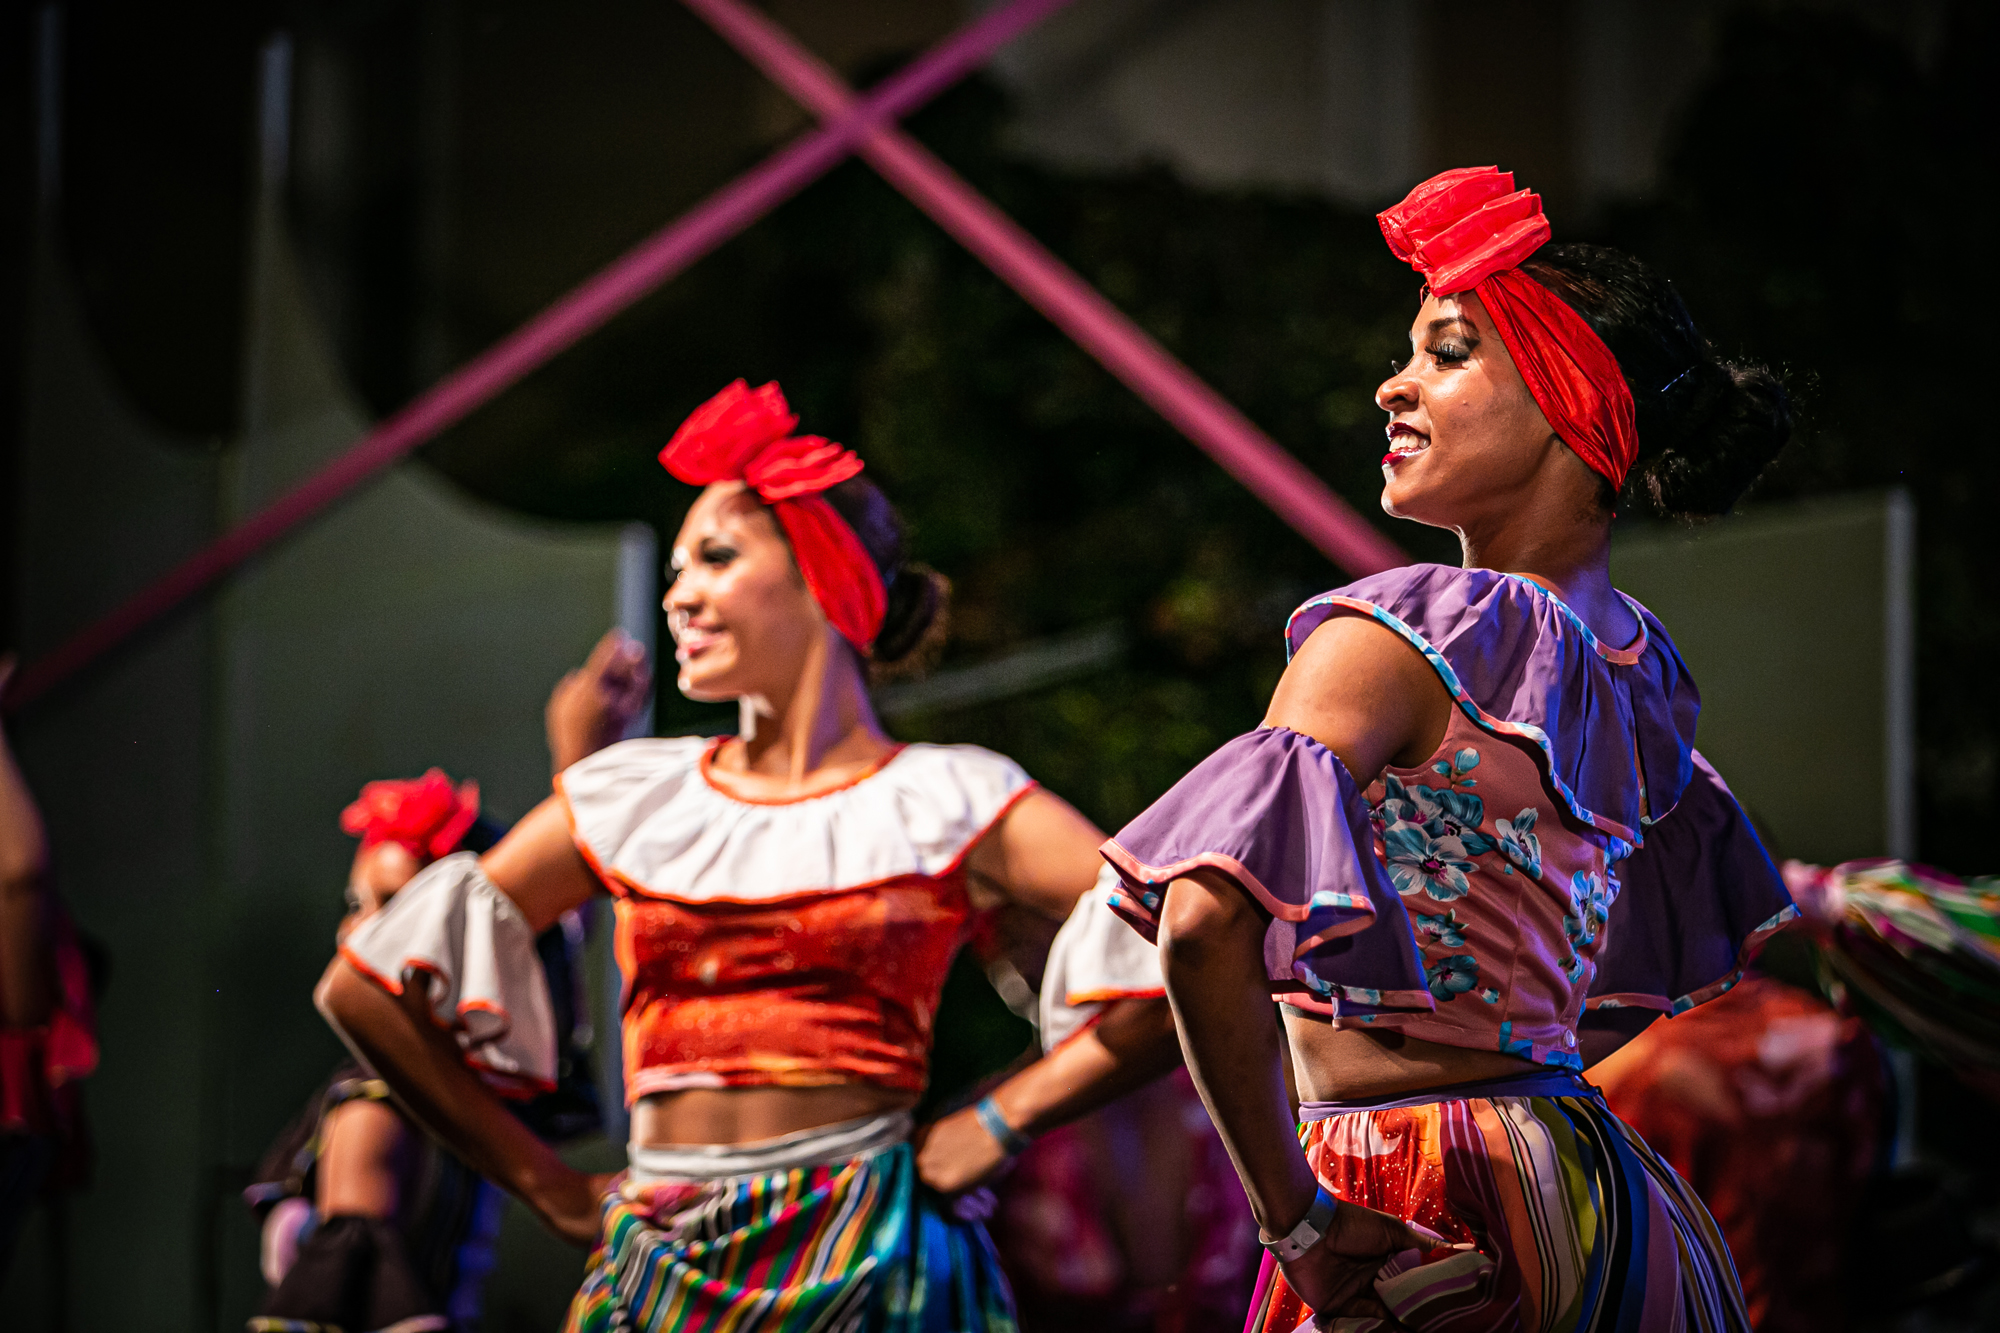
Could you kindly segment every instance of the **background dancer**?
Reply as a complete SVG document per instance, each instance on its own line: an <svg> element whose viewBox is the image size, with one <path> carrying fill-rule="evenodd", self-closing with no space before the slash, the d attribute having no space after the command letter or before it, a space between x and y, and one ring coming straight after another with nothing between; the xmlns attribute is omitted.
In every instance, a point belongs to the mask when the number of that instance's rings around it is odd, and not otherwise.
<svg viewBox="0 0 2000 1333"><path fill-rule="evenodd" d="M353 1061L345 1061L310 1099L303 1114L269 1149L245 1197L261 1220L260 1266L272 1290L249 1326L253 1333L277 1333L302 1327L437 1329L469 1327L478 1319L505 1201L500 1191L422 1135L389 1100L387 1086ZM349 913L338 930L341 940L383 908L424 865L460 849L487 851L504 831L480 815L477 783L454 784L435 768L418 780L371 782L341 816L342 829L361 838L348 880ZM536 956L547 978L561 1054L555 1087L512 1105L516 1114L547 1142L562 1143L600 1124L589 1054L573 1041L579 1024L588 1020L582 989L583 922L570 913L536 938ZM614 630L600 641L583 667L566 675L552 693L545 713L550 754L556 771L620 738L651 695L651 676L643 646Z"/></svg>
<svg viewBox="0 0 2000 1333"><path fill-rule="evenodd" d="M796 422L774 384L752 393L739 381L693 414L661 455L675 477L706 486L675 541L668 607L684 693L741 702L740 736L626 741L564 771L557 792L485 857L446 857L348 941L322 986L322 1006L405 1102L465 1158L521 1197L557 1233L596 1246L571 1327L816 1327L852 1319L872 1328L1011 1329L1012 1306L985 1233L919 1182L909 1112L924 1085L932 1019L946 971L974 912L1012 904L1060 921L1096 878L1098 831L1005 758L971 747L893 744L879 729L868 696L871 672L922 659L941 637L948 584L904 558L900 521L851 453L822 439L789 435ZM625 974L625 1083L634 1101L630 1172L619 1190L572 1170L507 1116L460 1055L491 1076L536 1077L548 1067L547 1002L525 953L532 931L607 889L617 900L619 958ZM1010 1081L1028 1108L992 1097L933 1130L934 1143L979 1133L1010 1147L1044 1120L1080 1111L1172 1061L1172 1029L1152 1001L1136 1034L1107 1019L1104 1040L1071 1044ZM456 1046L435 1019L462 1024Z"/></svg>
<svg viewBox="0 0 2000 1333"><path fill-rule="evenodd" d="M47 839L40 813L0 728L0 1276L6 1272L17 1237L35 1199L45 1191L73 1188L87 1176L91 1151L77 1084L97 1066L92 971L67 914L51 890ZM0 694L17 665L12 655L0 656Z"/></svg>
<svg viewBox="0 0 2000 1333"><path fill-rule="evenodd" d="M1879 1237L1855 1226L1858 1217L1888 1228L1911 1209L1875 1206L1869 1187L1886 1185L1896 1125L1879 1042L1858 1016L1841 1012L1811 991L1754 971L1725 994L1670 1023L1657 1023L1588 1072L1612 1110L1687 1181L1710 1211L1728 1244L1751 1322L1761 1333L1840 1333L1887 1292L1856 1293L1847 1280L1859 1255L1887 1258ZM1951 1268L1951 1228L1925 1216L1920 1248L1938 1267L1917 1273L1895 1263L1898 1289ZM1758 960L1767 965L1778 951L1775 943Z"/></svg>
<svg viewBox="0 0 2000 1333"><path fill-rule="evenodd" d="M1575 1074L1660 1012L1680 1012L1729 986L1749 945L1794 912L1781 880L1722 782L1691 748L1699 698L1662 625L1611 586L1606 555L1614 501L1626 486L1670 514L1723 514L1787 438L1787 399L1769 372L1719 361L1666 281L1627 255L1588 246L1551 246L1538 198L1488 167L1437 176L1380 218L1391 248L1425 275L1428 290L1411 330L1412 356L1376 393L1390 417L1383 504L1389 512L1459 534L1465 568L1417 564L1308 601L1287 628L1292 658L1261 728L1222 747L1104 849L1126 881L1119 909L1160 938L1167 986L1195 1076L1242 1176L1272 1260L1252 1327L1291 1331L1311 1312L1367 1320L1344 1327L1436 1328L1476 1315L1483 1328L1747 1328L1741 1295L1722 1238L1694 1193ZM1295 1130L1285 1070L1287 1045L1304 1124Z"/></svg>
<svg viewBox="0 0 2000 1333"><path fill-rule="evenodd" d="M1258 1269L1257 1228L1226 1152L1185 1069L1177 1069L1088 1116L1060 1127L1025 1150L996 1187L996 1211L989 1225L1019 1303L1023 1325L1040 1333L1237 1333ZM1094 891L1082 898L1052 944L1039 990L1040 1038L1045 1050L1102 1039L1102 1025L1165 1003L1157 950L1107 910L1119 878L1106 866Z"/></svg>

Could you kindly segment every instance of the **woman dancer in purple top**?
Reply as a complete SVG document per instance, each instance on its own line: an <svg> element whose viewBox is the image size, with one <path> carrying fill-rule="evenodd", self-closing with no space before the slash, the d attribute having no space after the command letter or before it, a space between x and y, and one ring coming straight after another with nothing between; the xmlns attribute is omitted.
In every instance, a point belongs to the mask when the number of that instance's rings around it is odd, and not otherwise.
<svg viewBox="0 0 2000 1333"><path fill-rule="evenodd" d="M1391 248L1427 278L1408 361L1376 393L1389 418L1383 508L1461 536L1465 567L1410 566L1308 601L1287 627L1292 658L1261 728L1225 745L1104 848L1122 880L1113 908L1159 940L1167 988L1196 1080L1243 1180L1269 1253L1249 1329L1287 1333L1313 1318L1359 1329L1747 1329L1728 1251L1700 1202L1577 1075L1654 1018L1695 1005L1732 985L1747 949L1793 912L1781 880L1723 783L1691 748L1700 700L1661 624L1610 584L1610 516L1622 490L1674 515L1723 514L1784 443L1790 423L1784 392L1768 372L1718 360L1666 281L1629 256L1591 246L1552 246L1537 198L1491 168L1445 173L1381 217Z"/></svg>

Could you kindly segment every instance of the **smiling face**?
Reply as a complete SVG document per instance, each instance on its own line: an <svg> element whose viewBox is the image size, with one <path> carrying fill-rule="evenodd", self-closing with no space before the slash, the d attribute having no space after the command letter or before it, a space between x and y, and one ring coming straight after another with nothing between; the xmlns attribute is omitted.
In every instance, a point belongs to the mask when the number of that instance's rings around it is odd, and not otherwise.
<svg viewBox="0 0 2000 1333"><path fill-rule="evenodd" d="M663 601L676 647L677 687L691 699L717 701L760 695L770 700L787 696L803 671L814 642L827 633L825 620L805 585L774 517L738 482L711 484L690 510L676 538L672 558L673 581Z"/></svg>
<svg viewBox="0 0 2000 1333"><path fill-rule="evenodd" d="M1538 407L1479 298L1470 292L1451 297L1428 296L1411 326L1411 360L1377 389L1376 403L1390 414L1382 507L1392 515L1465 534L1528 511L1530 497L1547 485L1595 487L1586 466L1559 441Z"/></svg>

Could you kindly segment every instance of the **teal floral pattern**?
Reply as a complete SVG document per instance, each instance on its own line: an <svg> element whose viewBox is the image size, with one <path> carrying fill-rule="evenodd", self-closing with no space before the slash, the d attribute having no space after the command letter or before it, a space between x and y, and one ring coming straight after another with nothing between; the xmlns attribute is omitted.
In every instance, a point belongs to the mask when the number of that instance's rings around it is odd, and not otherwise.
<svg viewBox="0 0 2000 1333"><path fill-rule="evenodd" d="M1584 960L1606 925L1618 884L1605 873L1577 872L1566 887L1545 881L1544 850L1537 830L1541 809L1530 803L1510 817L1488 816L1486 795L1477 790L1481 753L1469 745L1431 763L1427 770L1440 780L1433 784L1386 772L1381 777L1381 799L1373 804L1370 815L1382 841L1383 857L1394 887L1407 900L1429 991L1439 1005L1467 994L1496 1007L1503 998L1497 985L1482 984L1480 956L1455 903L1471 894L1475 877L1482 868L1488 876L1521 874L1546 886L1564 906L1563 928L1570 949L1560 965L1572 984L1582 983L1587 966ZM1440 905L1433 911L1419 910L1419 906Z"/></svg>
<svg viewBox="0 0 2000 1333"><path fill-rule="evenodd" d="M1571 909L1564 919L1565 932L1573 950L1565 965L1565 971L1573 983L1581 979L1583 967L1579 952L1595 943L1599 931L1607 923L1610 906L1616 895L1616 883L1608 877L1588 872L1578 872L1573 875L1569 889Z"/></svg>
<svg viewBox="0 0 2000 1333"><path fill-rule="evenodd" d="M1425 969L1428 987L1435 1000L1445 1002L1474 989L1478 981L1478 960L1470 954L1458 954L1445 957L1434 962L1426 962Z"/></svg>
<svg viewBox="0 0 2000 1333"><path fill-rule="evenodd" d="M1469 788L1477 785L1477 781L1464 777L1480 764L1480 757L1476 749L1468 747L1456 750L1450 762L1440 760L1432 765L1432 771L1446 777L1453 786Z"/></svg>
<svg viewBox="0 0 2000 1333"><path fill-rule="evenodd" d="M1604 876L1589 872L1578 872L1571 877L1570 893L1572 912L1565 919L1565 926L1571 941L1579 947L1585 947L1594 943L1600 929L1607 923L1609 910L1616 893L1615 882Z"/></svg>
<svg viewBox="0 0 2000 1333"><path fill-rule="evenodd" d="M1371 807L1371 821L1381 830L1398 823L1422 823L1416 800L1404 783L1395 774L1386 772L1381 777L1385 793L1383 799Z"/></svg>
<svg viewBox="0 0 2000 1333"><path fill-rule="evenodd" d="M1437 902L1450 902L1470 892L1469 874L1475 867L1474 858L1493 851L1498 843L1481 829L1485 819L1484 799L1470 789L1478 785L1470 775L1481 761L1477 750L1469 747L1456 751L1449 761L1439 760L1431 768L1450 785L1441 787L1405 783L1393 774L1383 774L1384 798L1373 807L1372 819L1382 833L1391 880L1403 896L1422 893Z"/></svg>
<svg viewBox="0 0 2000 1333"><path fill-rule="evenodd" d="M1542 871L1542 856L1540 841L1533 831L1538 818L1538 811L1533 807L1527 807L1511 820L1497 819L1495 823L1498 847L1508 864L1501 868L1510 875L1516 866L1531 878L1539 878Z"/></svg>
<svg viewBox="0 0 2000 1333"><path fill-rule="evenodd" d="M1403 822L1390 825L1383 833L1388 872L1397 891L1407 897L1421 892L1437 902L1448 902L1465 896L1470 890L1469 873L1475 869L1469 850L1457 836L1433 836L1423 824Z"/></svg>
<svg viewBox="0 0 2000 1333"><path fill-rule="evenodd" d="M1455 911L1449 910L1442 914L1433 915L1416 913L1416 924L1418 933L1436 941L1440 946L1462 948L1465 944L1462 924L1457 920Z"/></svg>

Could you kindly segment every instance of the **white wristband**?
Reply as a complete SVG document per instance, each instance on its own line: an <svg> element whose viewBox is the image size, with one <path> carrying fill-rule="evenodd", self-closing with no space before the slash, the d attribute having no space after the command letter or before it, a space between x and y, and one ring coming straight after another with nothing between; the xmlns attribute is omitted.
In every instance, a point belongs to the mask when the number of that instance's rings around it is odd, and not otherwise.
<svg viewBox="0 0 2000 1333"><path fill-rule="evenodd" d="M1337 1209L1338 1202L1323 1186L1318 1189L1316 1196L1305 1217L1289 1234L1276 1240L1264 1241L1260 1238L1260 1244L1280 1261L1289 1262L1301 1257L1322 1239Z"/></svg>

